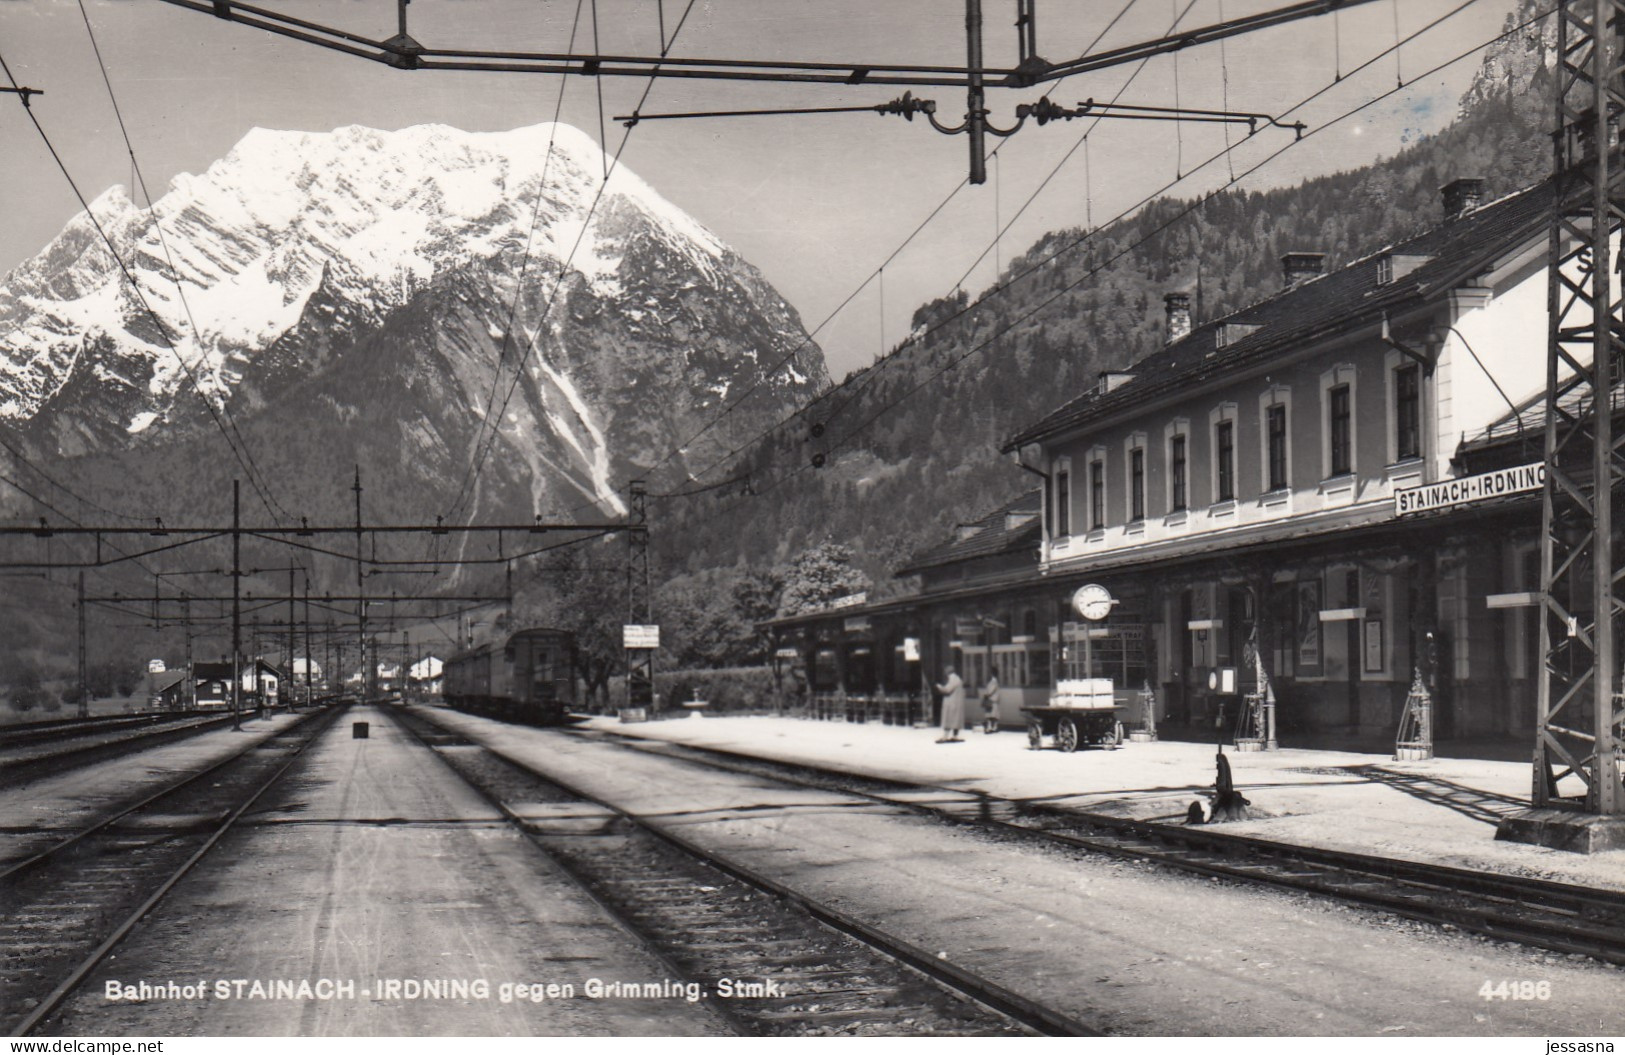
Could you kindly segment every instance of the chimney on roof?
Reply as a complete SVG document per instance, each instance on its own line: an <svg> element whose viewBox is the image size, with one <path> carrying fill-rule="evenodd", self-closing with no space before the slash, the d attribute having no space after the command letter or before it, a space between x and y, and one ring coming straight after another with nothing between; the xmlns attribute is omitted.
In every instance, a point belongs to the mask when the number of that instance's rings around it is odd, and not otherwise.
<svg viewBox="0 0 1625 1055"><path fill-rule="evenodd" d="M1169 292L1164 295L1165 304L1166 326L1165 344L1171 344L1189 335L1192 330L1191 300L1189 292Z"/></svg>
<svg viewBox="0 0 1625 1055"><path fill-rule="evenodd" d="M1290 288L1302 282L1322 274L1325 257L1325 253L1311 252L1288 252L1281 257L1284 286Z"/></svg>
<svg viewBox="0 0 1625 1055"><path fill-rule="evenodd" d="M1484 180L1479 178L1458 178L1442 187L1441 192L1445 217L1447 221L1454 220L1478 207L1482 203Z"/></svg>

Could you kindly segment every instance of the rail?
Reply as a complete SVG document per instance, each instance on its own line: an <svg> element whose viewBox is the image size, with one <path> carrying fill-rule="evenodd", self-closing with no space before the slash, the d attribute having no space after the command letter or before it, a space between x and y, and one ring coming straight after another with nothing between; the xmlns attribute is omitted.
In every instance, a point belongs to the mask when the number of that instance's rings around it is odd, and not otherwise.
<svg viewBox="0 0 1625 1055"><path fill-rule="evenodd" d="M697 843L488 744L474 743L481 753L545 786L541 796L527 788L527 800L552 801L558 793L591 806L706 870L704 904L682 895L695 884L666 877L644 856L633 869L621 861L600 872L582 871L581 854L590 852L590 839L579 830L543 848L584 884L600 903L666 960L674 950L706 945L689 931L717 929L710 942L742 938L742 932L760 926L760 919L715 919L717 909L755 911L744 906L787 907L895 962L1001 1017L993 1021L979 1015L962 1021L970 1031L985 1031L1005 1020L1024 1031L1053 1036L1094 1036L1100 1034L1082 1022L999 985ZM775 1023L804 1019L812 1023L890 1020L907 1035L931 1031L931 1022L953 1021L954 1013L931 1008L916 992L906 997L895 982L875 985L870 973L884 966L840 971L844 988L786 996L753 1014L737 1001L719 1010L755 1032L773 1032ZM769 926L766 951L777 961L839 967L834 953L803 948L787 921ZM389 715L427 746L435 735L461 745L471 742L422 712L396 712ZM459 753L456 762L440 754L476 791L534 840L538 831L481 780L464 771L469 755ZM879 1001L862 1011L835 1010L831 1001L844 996ZM666 942L649 932L672 918L681 920ZM636 910L630 911L614 893L616 886L629 886ZM604 830L613 843L625 841L627 829L609 825ZM718 886L730 879L742 884L743 897ZM754 938L735 941L738 956L748 955ZM506 793L515 793L511 779L501 782ZM747 976L751 972L734 964L728 969ZM854 982L853 975L870 977L866 984ZM431 727L427 737L417 723ZM680 977L685 964L676 962Z"/></svg>
<svg viewBox="0 0 1625 1055"><path fill-rule="evenodd" d="M13 948L13 955L0 966L0 1021L15 1037L29 1034L59 1007L113 950L218 843L246 811L293 766L307 747L338 719L341 707L311 713L202 771L194 772L71 836L5 867L0 886L12 914L0 923L0 942ZM166 818L176 810L176 795L192 794L202 802L189 804L194 816L222 819L194 832L179 830L134 857L120 847L119 822L144 811ZM20 950L34 947L49 963L26 962ZM287 739L282 752L266 750L267 740Z"/></svg>
<svg viewBox="0 0 1625 1055"><path fill-rule="evenodd" d="M622 746L773 779L795 786L832 790L956 822L1211 877L1298 890L1432 924L1452 926L1492 938L1625 965L1625 892L1284 843L1253 836L1161 822L1120 818L1061 806L1023 803L961 788L873 777L809 763L783 762L719 748L615 737ZM939 791L941 795L928 803L895 794L901 789Z"/></svg>

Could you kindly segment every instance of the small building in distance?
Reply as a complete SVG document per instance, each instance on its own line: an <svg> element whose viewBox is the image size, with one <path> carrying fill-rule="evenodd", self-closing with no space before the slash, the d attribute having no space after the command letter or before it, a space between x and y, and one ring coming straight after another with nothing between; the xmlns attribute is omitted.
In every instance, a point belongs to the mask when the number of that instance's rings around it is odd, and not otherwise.
<svg viewBox="0 0 1625 1055"><path fill-rule="evenodd" d="M232 683L234 675L233 665L229 662L195 662L192 666L191 677L192 693L196 708L200 710L219 709L230 709L232 705Z"/></svg>
<svg viewBox="0 0 1625 1055"><path fill-rule="evenodd" d="M190 709L192 681L189 672L183 669L149 673L147 677L146 696L148 709L156 710L179 710Z"/></svg>

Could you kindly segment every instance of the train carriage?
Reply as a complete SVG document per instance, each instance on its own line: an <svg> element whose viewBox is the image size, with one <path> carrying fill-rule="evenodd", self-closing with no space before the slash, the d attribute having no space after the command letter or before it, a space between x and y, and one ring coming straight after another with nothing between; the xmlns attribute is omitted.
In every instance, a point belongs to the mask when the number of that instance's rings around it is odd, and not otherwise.
<svg viewBox="0 0 1625 1055"><path fill-rule="evenodd" d="M478 646L453 656L444 663L444 699L455 709L508 721L539 725L565 724L573 720L569 712L576 702L574 634L568 630L533 628L514 632L505 639Z"/></svg>

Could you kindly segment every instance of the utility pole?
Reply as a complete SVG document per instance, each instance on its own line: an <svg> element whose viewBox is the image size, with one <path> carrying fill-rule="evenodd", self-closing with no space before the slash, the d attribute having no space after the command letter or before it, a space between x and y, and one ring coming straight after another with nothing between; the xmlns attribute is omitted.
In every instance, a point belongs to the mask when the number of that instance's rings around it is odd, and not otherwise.
<svg viewBox="0 0 1625 1055"><path fill-rule="evenodd" d="M196 705L195 696L196 681L194 667L193 639L189 599L183 601L183 624L185 637L186 659L186 709L194 709Z"/></svg>
<svg viewBox="0 0 1625 1055"><path fill-rule="evenodd" d="M87 621L85 593L85 572L80 570L78 576L78 597L77 612L78 634L78 670L79 696L78 713L80 718L87 718L89 714L89 700L87 650Z"/></svg>
<svg viewBox="0 0 1625 1055"><path fill-rule="evenodd" d="M647 506L644 480L632 480L629 487L631 529L628 533L629 551L627 569L628 624L644 626L650 624L652 609L647 524ZM625 647L628 707L652 707L654 703L654 666L656 649L645 647Z"/></svg>
<svg viewBox="0 0 1625 1055"><path fill-rule="evenodd" d="M312 659L310 613L310 585L308 575L304 580L304 628L305 688L305 702L308 707L312 701Z"/></svg>
<svg viewBox="0 0 1625 1055"><path fill-rule="evenodd" d="M363 540L361 504L362 489L358 463L355 467L355 475L353 489L355 497L356 571L358 619L357 641L361 659L361 691L363 702L371 698L371 672L368 668L366 641L366 601L364 597Z"/></svg>
<svg viewBox="0 0 1625 1055"><path fill-rule="evenodd" d="M240 730L241 726L241 569L241 531L240 480L233 479L233 516L232 539L233 565L232 659L233 675L231 703L234 730Z"/></svg>
<svg viewBox="0 0 1625 1055"><path fill-rule="evenodd" d="M1588 852L1625 846L1625 790L1621 784L1622 707L1616 635L1617 609L1622 606L1615 555L1614 514L1625 480L1613 437L1613 400L1623 342L1614 278L1621 265L1610 244L1625 213L1625 173L1616 139L1616 122L1625 105L1620 76L1625 0L1562 0L1558 5L1558 63L1555 76L1554 203L1548 246L1548 341L1542 522L1540 646L1545 660L1539 690L1531 795L1535 810L1503 820L1497 836ZM1576 777L1584 792L1582 799L1565 796L1559 782Z"/></svg>
<svg viewBox="0 0 1625 1055"><path fill-rule="evenodd" d="M295 587L294 568L289 568L287 646L287 664L285 668L285 681L287 697L287 706L293 707L295 682L294 671L295 636L296 630L295 605Z"/></svg>
<svg viewBox="0 0 1625 1055"><path fill-rule="evenodd" d="M987 111L982 70L983 49L982 44L983 19L980 0L966 0L967 74L968 82L966 128L969 145L970 183L978 186L986 182L985 141Z"/></svg>

